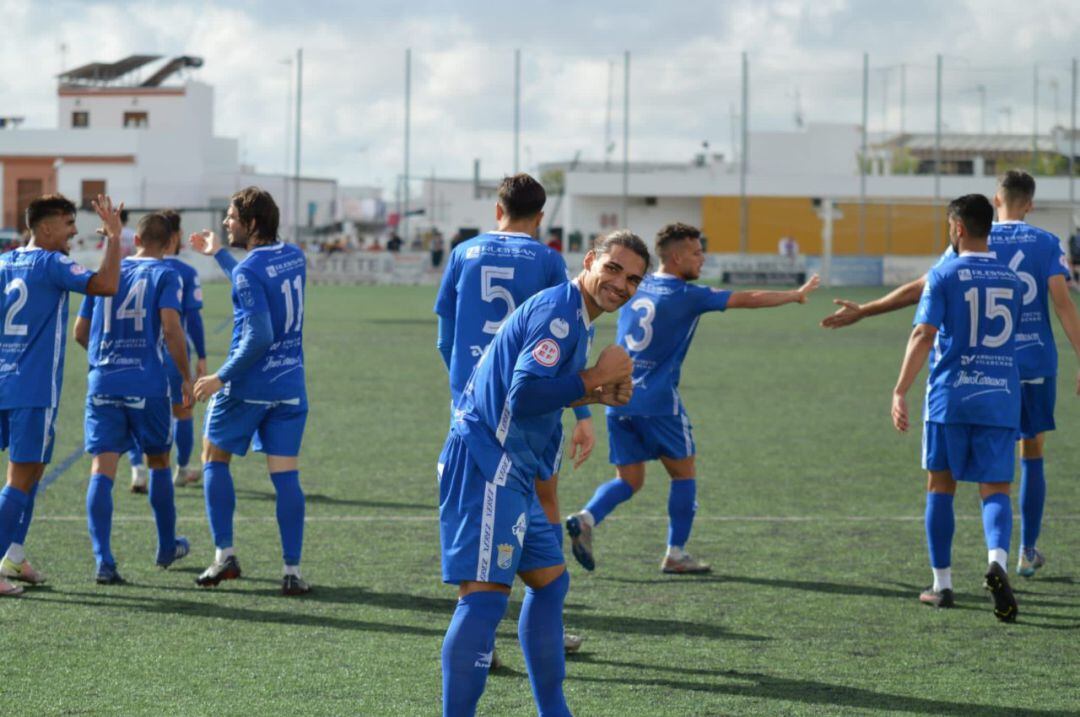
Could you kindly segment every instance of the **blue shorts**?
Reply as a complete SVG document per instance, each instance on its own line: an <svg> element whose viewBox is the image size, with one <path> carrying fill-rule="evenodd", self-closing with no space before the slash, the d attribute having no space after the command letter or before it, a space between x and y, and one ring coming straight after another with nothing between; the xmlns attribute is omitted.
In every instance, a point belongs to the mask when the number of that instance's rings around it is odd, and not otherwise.
<svg viewBox="0 0 1080 717"><path fill-rule="evenodd" d="M16 408L0 410L0 449L8 450L10 463L50 463L54 445L56 408L37 408Z"/></svg>
<svg viewBox="0 0 1080 717"><path fill-rule="evenodd" d="M299 456L308 410L306 400L300 398L281 401L261 401L227 396L220 391L213 396L207 409L204 421L204 438L214 445L232 454L243 456L253 444L254 450L270 455L293 457Z"/></svg>
<svg viewBox="0 0 1080 717"><path fill-rule="evenodd" d="M609 462L618 466L640 463L665 457L675 459L680 459L695 455L695 445L690 422L686 413L682 412L678 415L645 416L607 415L607 422L609 437Z"/></svg>
<svg viewBox="0 0 1080 717"><path fill-rule="evenodd" d="M483 476L460 438L451 433L444 447L439 464L439 506L443 581L454 585L466 580L512 585L515 574L563 564L564 558L556 529L548 521L533 491L526 493L506 485L498 485Z"/></svg>
<svg viewBox="0 0 1080 717"><path fill-rule="evenodd" d="M1054 414L1056 399L1056 377L1052 376L1046 378L1021 380L1021 421L1020 426L1021 436L1026 439L1035 438L1038 434L1056 429Z"/></svg>
<svg viewBox="0 0 1080 717"><path fill-rule="evenodd" d="M136 448L149 455L157 455L170 452L171 446L171 408L169 397L130 397L99 395L89 395L86 402L84 426L86 452L92 455L107 453L124 453Z"/></svg>
<svg viewBox="0 0 1080 717"><path fill-rule="evenodd" d="M965 424L945 424L933 422L925 422L923 436L923 468L929 471L950 471L954 480L981 483L1012 482L1014 473L1017 433L1016 429Z"/></svg>

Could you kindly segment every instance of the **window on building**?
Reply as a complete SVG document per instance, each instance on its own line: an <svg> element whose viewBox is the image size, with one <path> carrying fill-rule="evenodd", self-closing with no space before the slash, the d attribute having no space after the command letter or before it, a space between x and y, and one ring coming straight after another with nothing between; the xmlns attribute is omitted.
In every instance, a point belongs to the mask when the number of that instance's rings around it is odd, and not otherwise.
<svg viewBox="0 0 1080 717"><path fill-rule="evenodd" d="M89 111L74 111L72 114L72 128L85 128L89 127Z"/></svg>
<svg viewBox="0 0 1080 717"><path fill-rule="evenodd" d="M81 182L81 197L80 208L87 210L92 210L92 200L96 198L99 194L102 195L106 194L106 180L88 179Z"/></svg>
<svg viewBox="0 0 1080 717"><path fill-rule="evenodd" d="M148 113L144 111L140 112L125 112L123 118L123 126L126 128L148 128Z"/></svg>

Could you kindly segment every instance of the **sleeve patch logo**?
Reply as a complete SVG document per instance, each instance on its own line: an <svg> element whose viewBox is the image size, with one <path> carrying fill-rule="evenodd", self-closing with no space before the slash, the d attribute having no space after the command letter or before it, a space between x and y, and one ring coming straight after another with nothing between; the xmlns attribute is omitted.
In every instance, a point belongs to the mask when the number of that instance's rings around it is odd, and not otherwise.
<svg viewBox="0 0 1080 717"><path fill-rule="evenodd" d="M557 338L562 339L568 336L570 328L568 322L560 318L554 318L549 325L550 332Z"/></svg>
<svg viewBox="0 0 1080 717"><path fill-rule="evenodd" d="M550 339L545 339L536 344L532 352L533 358L541 365L547 367L553 367L558 363L560 356L560 350L558 344L554 341Z"/></svg>
<svg viewBox="0 0 1080 717"><path fill-rule="evenodd" d="M72 275L76 276L80 276L87 273L88 270L79 263L73 262L70 265L70 271Z"/></svg>

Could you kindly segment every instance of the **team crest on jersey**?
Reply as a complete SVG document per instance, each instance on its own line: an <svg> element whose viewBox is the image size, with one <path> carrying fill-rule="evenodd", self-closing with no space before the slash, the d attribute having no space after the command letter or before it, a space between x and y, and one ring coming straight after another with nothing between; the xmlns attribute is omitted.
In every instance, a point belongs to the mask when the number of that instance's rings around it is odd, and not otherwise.
<svg viewBox="0 0 1080 717"><path fill-rule="evenodd" d="M972 277L970 270L966 269L960 269L958 272L958 276L961 281L971 281Z"/></svg>
<svg viewBox="0 0 1080 717"><path fill-rule="evenodd" d="M536 344L532 352L533 358L541 365L547 367L553 367L558 363L560 356L560 350L558 345L553 339L544 339Z"/></svg>
<svg viewBox="0 0 1080 717"><path fill-rule="evenodd" d="M568 336L570 328L568 323L564 319L558 318L554 318L549 325L550 332L557 338L562 339Z"/></svg>
<svg viewBox="0 0 1080 717"><path fill-rule="evenodd" d="M521 513L518 518L512 530L513 535L518 539L519 546L523 546L523 541L526 533L527 525L525 513Z"/></svg>
<svg viewBox="0 0 1080 717"><path fill-rule="evenodd" d="M72 275L76 276L80 276L87 273L87 269L79 263L72 261L70 264L70 271Z"/></svg>
<svg viewBox="0 0 1080 717"><path fill-rule="evenodd" d="M510 568L512 564L514 549L511 544L499 544L498 547L497 566L501 569L505 570Z"/></svg>

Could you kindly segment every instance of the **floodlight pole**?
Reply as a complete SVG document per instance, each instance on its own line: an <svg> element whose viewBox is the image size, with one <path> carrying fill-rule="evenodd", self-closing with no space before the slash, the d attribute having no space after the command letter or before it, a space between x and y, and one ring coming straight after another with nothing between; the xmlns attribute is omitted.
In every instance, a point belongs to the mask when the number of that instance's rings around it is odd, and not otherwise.
<svg viewBox="0 0 1080 717"><path fill-rule="evenodd" d="M904 134L905 130L906 110L906 64L900 64L900 135Z"/></svg>
<svg viewBox="0 0 1080 717"><path fill-rule="evenodd" d="M864 255L866 248L866 194L868 151L868 123L869 101L869 58L868 53L864 52L863 57L862 100L862 117L861 150L859 165L860 178L859 185L860 198L859 213L859 227L858 250L860 255Z"/></svg>
<svg viewBox="0 0 1080 717"><path fill-rule="evenodd" d="M520 64L521 60L521 53L520 49L514 49L514 128L513 167L515 175L519 172L520 121L520 110L521 68Z"/></svg>
<svg viewBox="0 0 1080 717"><path fill-rule="evenodd" d="M409 203L410 142L411 130L410 122L411 100L411 48L407 48L405 56L405 110L404 133L404 170L402 182L402 199L401 212L399 216L399 224L401 228L404 241L409 242L408 225Z"/></svg>
<svg viewBox="0 0 1080 717"><path fill-rule="evenodd" d="M748 100L749 86L748 54L744 50L741 55L742 82L741 93L741 142L739 163L740 167L739 187L740 195L740 214L739 239L740 253L748 252L749 226L747 189L749 151L748 132L748 118L749 104Z"/></svg>
<svg viewBox="0 0 1080 717"><path fill-rule="evenodd" d="M1033 115L1032 142L1031 173L1035 175L1038 165L1038 133L1039 115L1038 111L1039 93L1039 70L1037 62L1033 69Z"/></svg>
<svg viewBox="0 0 1080 717"><path fill-rule="evenodd" d="M1070 231L1070 238L1077 233L1077 226L1075 196L1075 167L1077 124L1077 95L1078 61L1075 57L1072 61L1071 74L1071 88L1070 119L1071 129L1070 134L1068 170L1069 174Z"/></svg>
<svg viewBox="0 0 1080 717"><path fill-rule="evenodd" d="M296 86L295 144L295 153L293 199L294 240L298 245L300 242L300 193L301 159L302 113L303 64L302 55L302 48L298 48L296 58L297 67Z"/></svg>
<svg viewBox="0 0 1080 717"><path fill-rule="evenodd" d="M623 138L622 194L622 227L629 228L629 144L630 122L629 116L630 108L630 62L631 56L629 51L624 52L624 104L623 113L624 117Z"/></svg>
<svg viewBox="0 0 1080 717"><path fill-rule="evenodd" d="M939 53L936 58L935 121L934 156L934 201L936 206L940 203L941 165L942 114L942 89L943 57ZM938 230L940 238L941 226L939 226ZM936 222L940 225L944 222Z"/></svg>

